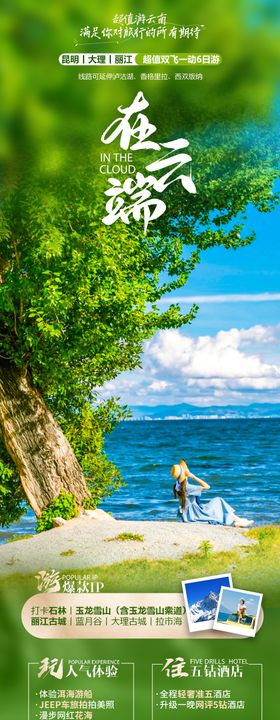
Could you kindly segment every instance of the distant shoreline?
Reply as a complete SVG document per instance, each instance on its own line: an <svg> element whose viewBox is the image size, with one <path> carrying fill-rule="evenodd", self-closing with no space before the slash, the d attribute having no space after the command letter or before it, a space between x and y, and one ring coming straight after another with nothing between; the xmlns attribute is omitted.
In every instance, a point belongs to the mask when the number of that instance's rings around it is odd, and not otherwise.
<svg viewBox="0 0 280 720"><path fill-rule="evenodd" d="M216 416L206 415L191 415L189 416L177 416L155 417L146 416L140 417L133 417L125 419L123 422L137 422L166 421L171 422L169 421L204 420L246 420L280 420L280 415L272 415L262 416L252 415L248 416L240 415L233 416L227 415L222 416L214 415Z"/></svg>
<svg viewBox="0 0 280 720"><path fill-rule="evenodd" d="M132 416L125 421L137 421L166 420L164 421L179 420L239 420L243 419L258 420L263 420L280 419L280 403L252 403L248 405L194 405L185 402L180 403L149 405L129 405Z"/></svg>

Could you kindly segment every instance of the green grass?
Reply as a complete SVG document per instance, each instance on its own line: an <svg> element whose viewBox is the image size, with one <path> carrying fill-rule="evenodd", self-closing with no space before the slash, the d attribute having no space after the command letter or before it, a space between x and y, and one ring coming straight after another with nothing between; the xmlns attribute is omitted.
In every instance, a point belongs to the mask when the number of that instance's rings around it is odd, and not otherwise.
<svg viewBox="0 0 280 720"><path fill-rule="evenodd" d="M16 542L20 540L24 540L33 537L33 535L31 534L27 534L23 535L13 535L12 537L8 538L6 542L9 543Z"/></svg>
<svg viewBox="0 0 280 720"><path fill-rule="evenodd" d="M280 525L251 529L245 534L257 541L255 545L246 547L242 546L231 551L212 553L212 548L202 543L197 554L185 554L180 560L165 560L153 561L145 560L125 561L108 566L102 566L91 568L104 583L106 592L158 592L159 586L162 592L181 592L181 580L231 572L235 587L264 593L264 605L271 607L279 607L280 601Z"/></svg>
<svg viewBox="0 0 280 720"><path fill-rule="evenodd" d="M124 532L122 533L121 533L115 537L106 539L105 541L107 542L118 541L126 541L130 540L134 541L143 542L144 538L143 535L130 533L131 532Z"/></svg>
<svg viewBox="0 0 280 720"><path fill-rule="evenodd" d="M214 553L212 549L202 543L197 554L185 554L180 560L164 560L154 561L144 560L125 561L111 565L85 567L81 570L68 570L73 574L91 574L98 575L99 580L104 582L104 592L158 592L160 587L160 592L181 592L181 580L231 572L234 586L241 589L264 593L264 607L280 607L280 525L262 527L250 529L246 534L256 540L256 545L236 548L231 551L220 552ZM1 585L8 588L19 587L33 595L36 591L36 584L34 580L34 575L26 576L12 575L1 579ZM135 539L134 534L121 534L133 536L125 539ZM119 536L109 540L118 540Z"/></svg>
<svg viewBox="0 0 280 720"><path fill-rule="evenodd" d="M213 551L213 547L211 543L209 541L205 540L206 541L202 541L198 549L198 553L204 558L207 559L212 552Z"/></svg>
<svg viewBox="0 0 280 720"><path fill-rule="evenodd" d="M60 556L64 557L74 555L75 553L75 551L71 549L68 550L64 551L63 550L60 554Z"/></svg>

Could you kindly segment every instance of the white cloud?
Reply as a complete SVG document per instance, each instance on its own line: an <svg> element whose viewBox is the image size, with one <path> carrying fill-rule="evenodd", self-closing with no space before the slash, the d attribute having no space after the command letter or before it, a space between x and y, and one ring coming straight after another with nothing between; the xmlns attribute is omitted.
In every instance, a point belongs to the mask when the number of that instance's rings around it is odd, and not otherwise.
<svg viewBox="0 0 280 720"><path fill-rule="evenodd" d="M167 389L170 385L169 383L163 380L156 380L158 381L154 381L148 386L148 390L150 390L156 392L162 392L162 391Z"/></svg>
<svg viewBox="0 0 280 720"><path fill-rule="evenodd" d="M230 293L226 294L210 295L180 296L166 297L159 300L159 304L184 303L224 303L231 302L229 303L256 302L274 302L280 300L280 293L264 292L266 293L257 293L235 294Z"/></svg>
<svg viewBox="0 0 280 720"><path fill-rule="evenodd" d="M146 343L142 361L143 367L130 373L124 373L104 387L106 395L119 394L124 402L131 404L143 404L143 400L148 405L163 403L169 404L183 402L203 405L207 404L246 403L257 401L280 400L275 394L280 390L280 349L278 344L280 336L280 325L268 326L258 324L248 329L233 328L227 331L220 330L217 334L201 336L194 338L186 336L178 329L160 331L154 338Z"/></svg>
<svg viewBox="0 0 280 720"><path fill-rule="evenodd" d="M168 330L162 331L147 345L145 361L153 361L159 372L166 369L172 376L178 375L187 381L190 386L198 384L202 387L207 387L213 380L216 387L223 386L222 379L235 379L236 382L258 378L276 378L280 382L280 366L263 362L257 354L246 353L242 347L243 343L250 342L251 346L255 335L256 344L271 342L274 338L273 329L258 325L248 330L234 328L228 331L220 331L214 336L201 336L197 338L190 338L185 336L178 330Z"/></svg>

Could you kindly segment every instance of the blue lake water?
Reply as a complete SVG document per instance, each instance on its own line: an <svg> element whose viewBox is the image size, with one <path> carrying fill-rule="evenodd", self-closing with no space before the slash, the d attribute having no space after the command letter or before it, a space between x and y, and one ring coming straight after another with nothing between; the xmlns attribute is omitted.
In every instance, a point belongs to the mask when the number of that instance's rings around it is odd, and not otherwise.
<svg viewBox="0 0 280 720"><path fill-rule="evenodd" d="M279 449L280 419L261 419L208 420L146 421L123 422L106 439L105 447L107 455L121 470L126 486L122 487L99 506L110 512L117 518L135 520L176 520L177 504L173 497L170 466L184 457L191 471L208 482L212 488L203 495L205 501L219 495L223 497L235 508L237 514L254 519L256 524L279 523L280 511L280 464ZM35 518L30 510L18 523L0 531L0 542L6 540L8 536L24 534L34 532Z"/></svg>
<svg viewBox="0 0 280 720"><path fill-rule="evenodd" d="M225 613L219 612L218 619L219 622L224 622L228 619L229 615L229 613Z"/></svg>

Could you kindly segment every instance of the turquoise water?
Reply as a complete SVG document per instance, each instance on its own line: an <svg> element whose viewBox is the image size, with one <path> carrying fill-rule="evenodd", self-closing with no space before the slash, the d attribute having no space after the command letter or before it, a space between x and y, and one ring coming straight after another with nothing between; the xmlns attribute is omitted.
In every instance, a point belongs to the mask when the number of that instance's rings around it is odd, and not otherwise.
<svg viewBox="0 0 280 720"><path fill-rule="evenodd" d="M192 471L210 484L212 488L202 496L206 500L218 495L224 497L235 509L238 514L254 519L257 524L280 522L280 464L279 449L280 419L263 419L148 421L122 422L106 440L106 453L121 470L126 486L119 489L115 494L99 506L110 512L117 518L136 520L176 520L177 503L173 498L170 466L184 457ZM0 531L0 542L10 536L33 532L35 523L33 514L30 510L19 523Z"/></svg>

